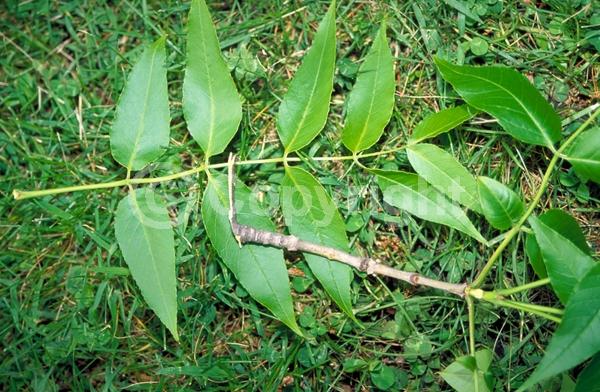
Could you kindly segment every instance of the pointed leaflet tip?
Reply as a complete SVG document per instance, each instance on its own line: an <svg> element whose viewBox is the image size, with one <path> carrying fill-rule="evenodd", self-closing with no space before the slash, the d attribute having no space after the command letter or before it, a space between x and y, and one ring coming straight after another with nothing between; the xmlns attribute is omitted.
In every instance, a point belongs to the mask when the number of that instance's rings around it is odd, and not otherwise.
<svg viewBox="0 0 600 392"><path fill-rule="evenodd" d="M310 48L304 57L291 82L289 88L282 101L277 114L277 131L287 154L298 150L309 144L321 131L326 124L333 85L333 79L335 67L336 46L335 27L335 3L332 3L319 25Z"/></svg>
<svg viewBox="0 0 600 392"><path fill-rule="evenodd" d="M165 33L163 33L153 44L153 46L160 46L160 45L165 43L167 38L167 34Z"/></svg>
<svg viewBox="0 0 600 392"><path fill-rule="evenodd" d="M132 172L139 170L162 155L169 143L170 121L170 114L167 83L167 70L165 66L166 55L164 45L165 38L162 37L147 46L129 73L125 86L117 104L115 118L110 133L110 142L111 152L115 160Z"/></svg>
<svg viewBox="0 0 600 392"><path fill-rule="evenodd" d="M502 128L513 137L525 143L545 146L554 151L554 143L561 139L561 123L560 118L554 109L524 75L511 68L500 66L484 66L454 65L438 57L433 58L442 76L468 104L495 117Z"/></svg>
<svg viewBox="0 0 600 392"><path fill-rule="evenodd" d="M207 158L219 154L224 151L237 132L242 116L242 111L240 98L229 69L222 55L218 39L209 10L204 1L193 0L190 10L187 25L187 42L186 65L183 87L183 112L189 132L205 153Z"/></svg>
<svg viewBox="0 0 600 392"><path fill-rule="evenodd" d="M342 143L354 153L370 148L378 141L390 119L393 111L395 87L394 59L391 53L386 36L385 20L382 24L360 66L355 83L347 99L345 124L342 133Z"/></svg>

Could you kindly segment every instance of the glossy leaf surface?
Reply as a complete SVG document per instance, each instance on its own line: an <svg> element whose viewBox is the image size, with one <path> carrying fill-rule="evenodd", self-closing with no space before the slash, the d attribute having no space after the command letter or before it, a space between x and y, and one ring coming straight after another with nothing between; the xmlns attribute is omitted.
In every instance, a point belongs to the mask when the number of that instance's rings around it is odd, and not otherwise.
<svg viewBox="0 0 600 392"><path fill-rule="evenodd" d="M543 380L567 370L588 359L600 351L600 264L595 264L581 280L577 285L565 309L565 313L546 350L544 357L538 365L536 370L519 390L524 390Z"/></svg>
<svg viewBox="0 0 600 392"><path fill-rule="evenodd" d="M435 61L442 75L466 101L470 105L495 117L504 130L517 139L527 143L546 146L551 146L561 138L561 122L556 112L528 80L521 74L511 68L492 66L458 66L436 57Z"/></svg>
<svg viewBox="0 0 600 392"><path fill-rule="evenodd" d="M482 207L483 214L493 227L502 230L508 229L520 219L524 212L524 204L518 195L505 185L493 179L486 177L478 177L477 182L480 202Z"/></svg>
<svg viewBox="0 0 600 392"><path fill-rule="evenodd" d="M452 227L474 238L483 243L487 242L472 224L462 209L457 206L416 174L398 171L371 170L371 172L377 175L377 181L383 192L384 200L389 204L397 208L402 209L422 219Z"/></svg>
<svg viewBox="0 0 600 392"><path fill-rule="evenodd" d="M286 154L300 149L312 141L323 128L326 122L329 110L329 104L333 87L333 80L336 50L335 27L335 2L332 2L326 15L320 24L312 45L295 74L279 108L277 119L277 127L279 136L285 148Z"/></svg>
<svg viewBox="0 0 600 392"><path fill-rule="evenodd" d="M174 234L166 206L162 200L149 188L140 188L131 193L120 201L115 215L115 232L117 241L130 272L141 292L146 302L172 334L178 341L177 322L177 297L174 240Z"/></svg>
<svg viewBox="0 0 600 392"><path fill-rule="evenodd" d="M462 105L456 107L445 109L428 116L419 123L415 128L409 140L409 143L413 144L439 135L455 128L476 115L479 111L468 105Z"/></svg>
<svg viewBox="0 0 600 392"><path fill-rule="evenodd" d="M227 65L223 58L214 26L208 8L203 0L192 0L188 21L186 67L183 85L183 110L189 131L194 139L201 147L205 153L209 157L223 152L236 133L242 116L241 101Z"/></svg>
<svg viewBox="0 0 600 392"><path fill-rule="evenodd" d="M600 184L600 128L593 128L584 132L576 137L572 144L568 149L567 154L567 159L573 166L578 174L582 177L593 181Z"/></svg>
<svg viewBox="0 0 600 392"><path fill-rule="evenodd" d="M429 183L435 187L441 193L471 209L477 211L481 211L476 180L460 162L450 154L442 149L432 144L421 143L413 145L407 147L407 153L409 161L416 172Z"/></svg>
<svg viewBox="0 0 600 392"><path fill-rule="evenodd" d="M563 304L567 303L573 291L573 289L579 281L595 264L593 258L584 252L553 228L536 217L530 217L529 221L534 232L552 285L557 295Z"/></svg>
<svg viewBox="0 0 600 392"><path fill-rule="evenodd" d="M394 70L394 61L386 37L386 26L384 21L371 47L360 68L356 82L348 98L346 122L342 132L342 141L349 150L355 153L367 149L377 142L391 117L394 104L395 83Z"/></svg>
<svg viewBox="0 0 600 392"><path fill-rule="evenodd" d="M114 159L129 170L135 171L140 170L157 158L163 153L169 142L170 117L165 62L165 37L159 39L148 47L134 66L130 74L116 109L116 118L110 133L110 141L111 151Z"/></svg>
<svg viewBox="0 0 600 392"><path fill-rule="evenodd" d="M592 251L587 243L585 236L581 228L575 219L571 215L560 209L549 209L538 217L539 220L570 241L582 251L588 255L592 255ZM547 272L537 240L533 234L528 234L526 241L526 251L530 262L537 275L541 278L547 278Z"/></svg>
<svg viewBox="0 0 600 392"><path fill-rule="evenodd" d="M350 252L348 239L346 235L345 225L334 203L318 181L310 174L302 169L295 167L286 167L286 174L282 183L281 206L285 221L290 233L304 240ZM354 319L351 300L350 286L353 274L350 266L312 254L305 253L304 256L311 270L331 297L342 310Z"/></svg>
<svg viewBox="0 0 600 392"><path fill-rule="evenodd" d="M229 200L226 176L212 173L203 197L202 210L202 217L207 234L219 256L225 264L233 273L243 287L255 300L263 305L268 309L280 320L298 334L303 335L296 323L287 271L282 250L255 244L244 244L241 248L233 235L228 217ZM241 183L237 183L235 192L237 215L239 223L270 231L276 230L267 213L251 194L250 190Z"/></svg>
<svg viewBox="0 0 600 392"><path fill-rule="evenodd" d="M451 387L460 392L482 392L491 390L489 379L486 375L492 360L492 352L486 349L475 352L475 356L463 356L458 358L440 373L442 377Z"/></svg>

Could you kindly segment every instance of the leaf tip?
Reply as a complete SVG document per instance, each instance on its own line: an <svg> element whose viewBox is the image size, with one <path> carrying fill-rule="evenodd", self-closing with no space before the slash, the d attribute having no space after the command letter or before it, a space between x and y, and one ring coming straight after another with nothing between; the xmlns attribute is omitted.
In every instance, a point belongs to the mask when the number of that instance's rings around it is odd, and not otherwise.
<svg viewBox="0 0 600 392"><path fill-rule="evenodd" d="M160 37L147 46L146 49L150 51L155 53L159 51L163 51L164 50L167 37L167 33L162 33Z"/></svg>
<svg viewBox="0 0 600 392"><path fill-rule="evenodd" d="M332 0L328 8L325 18L331 17L332 18L335 20L336 12L336 0Z"/></svg>
<svg viewBox="0 0 600 392"><path fill-rule="evenodd" d="M181 342L180 341L180 336L178 333L177 324L169 326L167 328L170 332L177 343Z"/></svg>
<svg viewBox="0 0 600 392"><path fill-rule="evenodd" d="M310 339L310 337L305 334L296 323L295 319L291 321L293 322L286 322L285 324L295 333L299 336L305 339Z"/></svg>

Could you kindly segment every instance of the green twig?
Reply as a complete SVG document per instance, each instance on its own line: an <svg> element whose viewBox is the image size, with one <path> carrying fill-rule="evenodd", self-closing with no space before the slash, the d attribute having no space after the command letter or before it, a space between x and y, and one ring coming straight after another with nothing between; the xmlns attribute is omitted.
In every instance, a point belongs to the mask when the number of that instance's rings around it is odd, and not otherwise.
<svg viewBox="0 0 600 392"><path fill-rule="evenodd" d="M134 185L166 182L203 172L207 169L217 169L227 167L227 162L213 164L203 164L181 172L159 177L145 178L129 178L129 175L124 179L102 183L80 185L65 187L31 191L13 190L13 195L14 199L19 200L44 196L81 191L111 188ZM389 154L399 151L406 147L402 146L393 149L358 155L313 157L307 158L316 161L332 161L355 160ZM298 157L283 156L274 158L241 161L237 161L235 165L252 165L274 163L302 162L302 159Z"/></svg>
<svg viewBox="0 0 600 392"><path fill-rule="evenodd" d="M560 318L553 315L560 315L564 314L564 310L550 307L515 301L505 299L503 295L501 295L497 292L491 291L490 292L479 289L470 289L465 291L470 297L488 302L498 306L520 310L540 316L558 323L560 323ZM533 282L532 286L539 286L541 281ZM524 286L520 286L521 289Z"/></svg>
<svg viewBox="0 0 600 392"><path fill-rule="evenodd" d="M475 356L475 319L474 304L473 300L471 296L467 295L466 300L468 312L468 321L469 343L469 351L471 356Z"/></svg>
<svg viewBox="0 0 600 392"><path fill-rule="evenodd" d="M499 306L515 309L530 313L547 319L558 323L562 322L560 318L550 314L547 310L557 311L558 309L551 308L547 307L533 306L534 305L513 301L509 301L498 300L494 301L487 301ZM544 309L538 309L542 307Z"/></svg>
<svg viewBox="0 0 600 392"><path fill-rule="evenodd" d="M550 279L548 278L543 279L528 283L523 285L505 289L497 290L493 291L498 295L507 296L520 292L535 288L546 285L550 283Z"/></svg>

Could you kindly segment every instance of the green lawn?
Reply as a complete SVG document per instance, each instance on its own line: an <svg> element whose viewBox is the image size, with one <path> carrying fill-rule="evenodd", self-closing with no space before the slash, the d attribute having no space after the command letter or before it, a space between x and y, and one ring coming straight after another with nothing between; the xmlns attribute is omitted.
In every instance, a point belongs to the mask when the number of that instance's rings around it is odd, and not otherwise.
<svg viewBox="0 0 600 392"><path fill-rule="evenodd" d="M80 192L15 201L11 192L111 181L125 177L125 170L110 156L109 137L115 107L128 73L145 45L166 33L172 122L170 147L158 164L138 175L157 176L183 170L203 161L200 149L188 134L181 107L188 2L63 2L10 0L0 7L0 390L278 390L370 390L392 377L395 390L451 390L438 373L456 358L468 352L467 313L462 300L431 290L356 273L352 286L354 307L362 327L349 320L330 300L297 253L288 257L298 323L317 341L301 340L250 298L216 255L200 222L199 202L206 181L204 174L157 185L177 215L176 240L180 343L176 343L145 303L127 269L115 239L113 223L116 206L125 189ZM385 15L396 68L397 92L394 115L375 151L403 145L414 126L429 113L454 105L459 99L438 74L433 63L434 54L447 54L452 61L475 65L503 64L525 74L562 115L564 134L576 130L599 97L600 3L589 0L507 1L495 0L337 1L337 66L331 110L325 130L303 153L310 155L347 154L340 141L344 102L356 76L359 64ZM328 5L325 1L209 1L223 51L244 101L242 125L230 148L244 159L282 156L274 122L279 103ZM337 199L352 245L392 265L455 283L472 280L491 250L456 232L384 207L375 182L346 161L304 164ZM435 143L451 152L475 173L496 178L530 198L539 186L549 158L543 148L515 142L487 115L481 115ZM540 360L555 324L520 312L478 304L476 316L476 346L493 350L492 372L498 390L513 390L525 380ZM597 185L582 183L566 163L554 173L541 206L563 208L576 217L597 253L600 249L600 190ZM266 164L239 169L240 179L261 192L282 231L284 226L278 207L281 167ZM523 253L523 232L506 251L488 281L499 287L519 285L534 277ZM372 167L409 169L405 152L367 160ZM541 305L555 306L559 302L548 288L517 295ZM471 216L487 239L499 235L480 218ZM557 390L570 382L568 375L547 382L544 390ZM227 152L212 161L226 161Z"/></svg>

